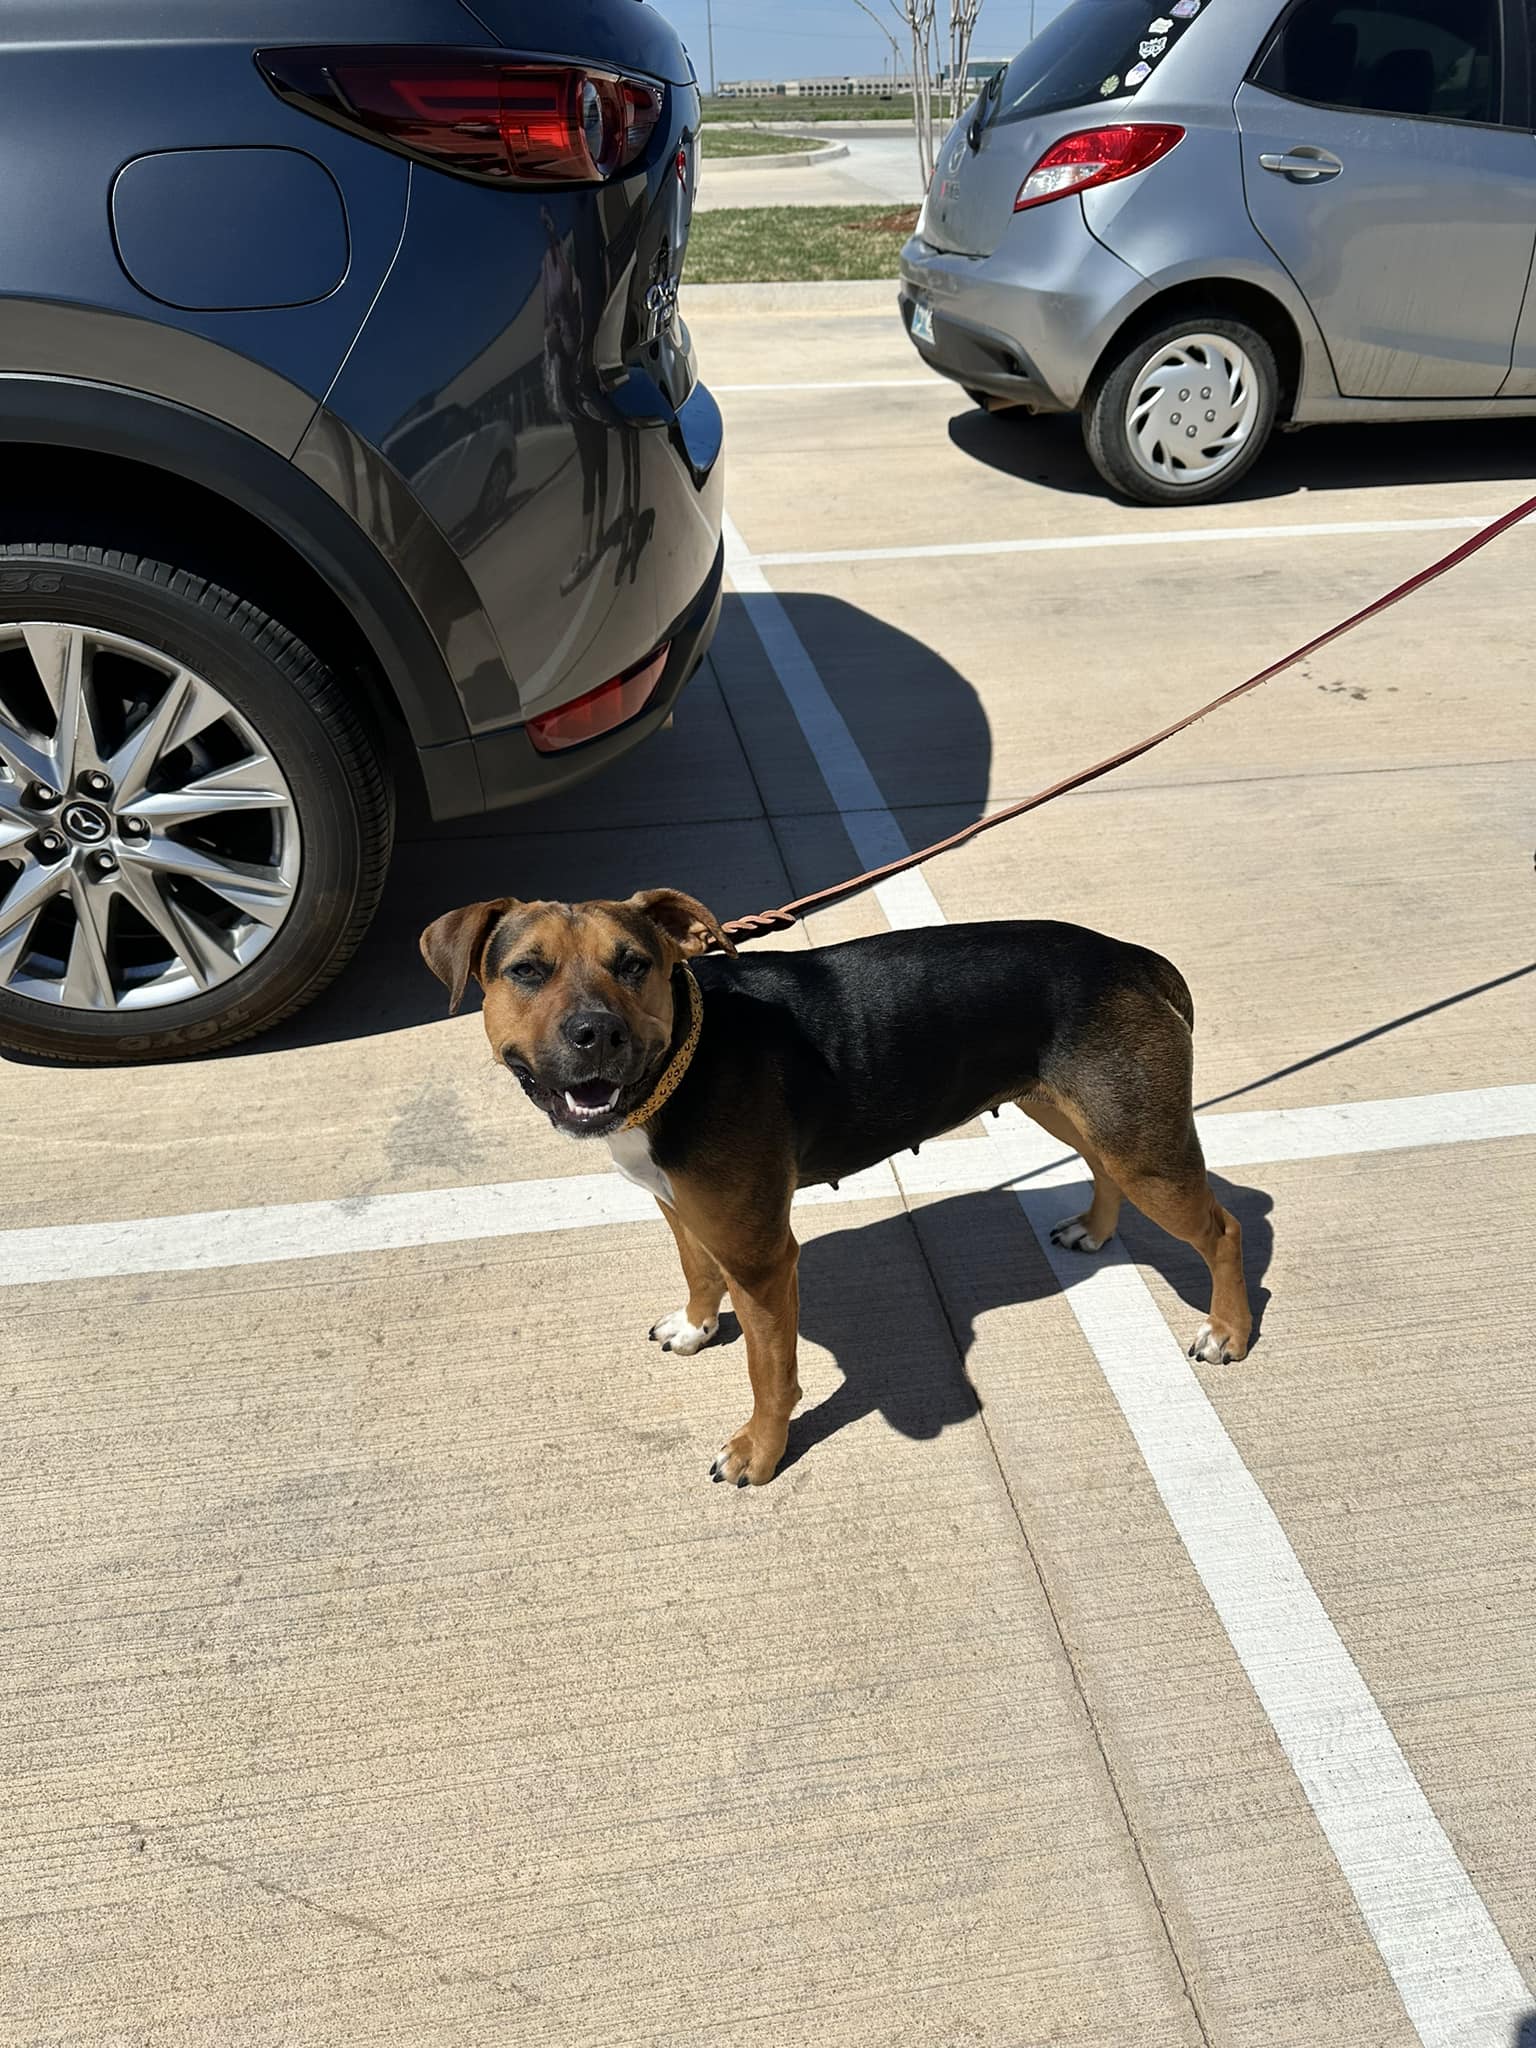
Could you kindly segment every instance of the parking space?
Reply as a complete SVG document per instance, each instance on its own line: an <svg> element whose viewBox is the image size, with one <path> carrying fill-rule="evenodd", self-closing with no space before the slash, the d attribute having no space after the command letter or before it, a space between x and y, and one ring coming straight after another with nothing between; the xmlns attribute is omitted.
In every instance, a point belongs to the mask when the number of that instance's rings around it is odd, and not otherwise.
<svg viewBox="0 0 1536 2048"><path fill-rule="evenodd" d="M1099 1262L1050 1252L1047 1223L1073 1208L1079 1170L1022 1121L962 1133L801 1208L804 1400L780 1479L744 1494L706 1484L707 1459L749 1400L739 1339L680 1360L643 1340L678 1288L670 1239L639 1196L533 1119L414 957L419 927L464 900L687 887L728 916L777 902L943 834L1172 718L1365 602L1531 491L1536 441L1523 427L1318 433L1281 444L1234 500L1186 514L1114 505L1093 485L1069 423L987 419L918 368L882 287L699 292L688 313L730 430L733 585L714 652L664 734L604 780L531 813L404 835L381 920L352 971L284 1034L203 1064L97 1073L0 1066L0 1117L26 1144L0 1240L12 1352L3 1564L11 1850L38 1908L17 1924L3 2029L25 2043L721 2043L750 2029L784 2043L1525 2048L1536 2038L1530 1540L1536 1183L1527 592L1534 534L1517 531L1433 590L1128 770L781 940L797 946L932 919L1056 915L1143 941L1177 961L1195 991L1202 1127L1222 1198L1242 1220L1262 1339L1242 1366L1186 1364L1206 1300L1198 1262L1137 1216Z"/></svg>

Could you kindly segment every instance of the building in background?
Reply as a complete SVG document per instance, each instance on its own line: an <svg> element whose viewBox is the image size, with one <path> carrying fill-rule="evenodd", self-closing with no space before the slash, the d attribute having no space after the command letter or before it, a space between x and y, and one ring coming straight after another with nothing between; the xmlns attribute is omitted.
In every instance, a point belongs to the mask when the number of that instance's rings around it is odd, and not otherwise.
<svg viewBox="0 0 1536 2048"><path fill-rule="evenodd" d="M909 76L850 74L785 80L722 80L716 95L721 99L798 99L861 98L894 99L912 94L914 80ZM978 93L995 73L1006 68L1009 58L993 59L972 59L966 67L965 96ZM949 74L946 68L936 82L940 90L949 90Z"/></svg>
<svg viewBox="0 0 1536 2048"><path fill-rule="evenodd" d="M855 97L894 98L912 91L912 80L908 77L884 75L853 75L772 81L766 80L722 81L717 96L723 99L744 98L814 98Z"/></svg>

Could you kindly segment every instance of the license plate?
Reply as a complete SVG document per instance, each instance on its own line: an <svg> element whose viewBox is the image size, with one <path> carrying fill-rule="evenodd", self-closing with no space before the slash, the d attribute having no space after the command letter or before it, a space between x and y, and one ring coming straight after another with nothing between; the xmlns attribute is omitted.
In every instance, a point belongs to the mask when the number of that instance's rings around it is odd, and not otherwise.
<svg viewBox="0 0 1536 2048"><path fill-rule="evenodd" d="M934 345L935 340L931 307L920 301L913 304L910 334L913 341Z"/></svg>

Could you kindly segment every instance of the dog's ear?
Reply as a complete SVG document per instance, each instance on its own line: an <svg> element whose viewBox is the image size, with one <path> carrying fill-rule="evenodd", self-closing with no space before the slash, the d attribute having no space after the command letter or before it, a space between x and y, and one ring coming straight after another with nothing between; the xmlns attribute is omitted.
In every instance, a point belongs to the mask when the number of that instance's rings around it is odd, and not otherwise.
<svg viewBox="0 0 1536 2048"><path fill-rule="evenodd" d="M483 952L496 924L514 905L514 899L503 899L466 906L440 917L425 929L420 938L421 955L430 969L450 990L450 1015L458 1011L472 971L479 980Z"/></svg>
<svg viewBox="0 0 1536 2048"><path fill-rule="evenodd" d="M639 892L628 900L630 905L649 918L671 942L682 958L695 957L716 944L729 955L738 951L712 912L694 898L676 890L658 889Z"/></svg>

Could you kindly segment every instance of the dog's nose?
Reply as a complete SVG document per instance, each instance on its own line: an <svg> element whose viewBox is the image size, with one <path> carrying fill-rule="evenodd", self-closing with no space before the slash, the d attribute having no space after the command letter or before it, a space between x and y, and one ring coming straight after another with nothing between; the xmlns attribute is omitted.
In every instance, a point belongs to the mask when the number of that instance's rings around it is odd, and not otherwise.
<svg viewBox="0 0 1536 2048"><path fill-rule="evenodd" d="M577 1051L607 1054L625 1049L629 1042L629 1032L622 1019L607 1010L589 1010L571 1013L562 1023L561 1031L568 1044Z"/></svg>

